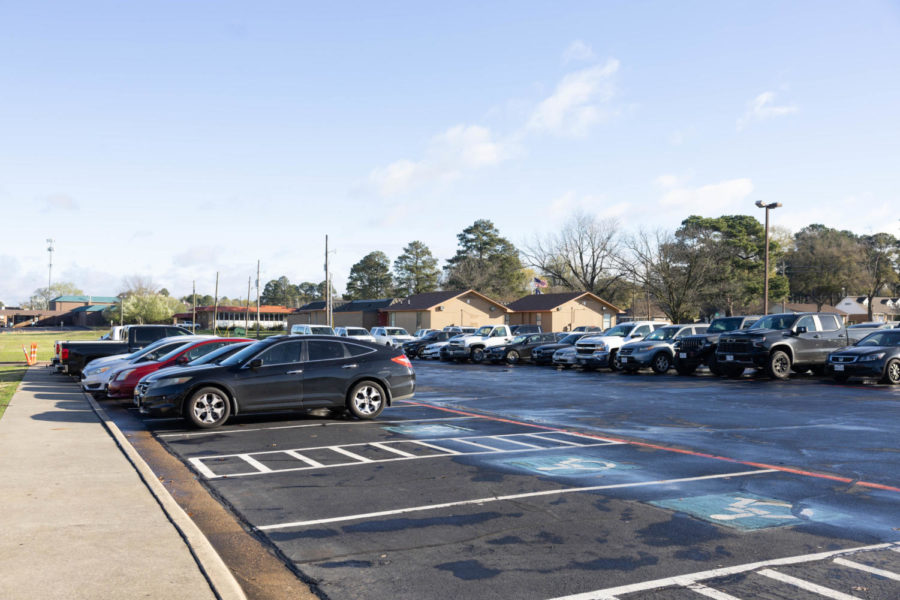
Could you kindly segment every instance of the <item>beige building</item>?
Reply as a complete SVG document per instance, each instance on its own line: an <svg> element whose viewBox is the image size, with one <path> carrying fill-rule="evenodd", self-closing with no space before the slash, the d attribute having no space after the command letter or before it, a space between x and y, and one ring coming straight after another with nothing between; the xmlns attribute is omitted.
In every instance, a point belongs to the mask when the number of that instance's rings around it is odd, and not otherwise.
<svg viewBox="0 0 900 600"><path fill-rule="evenodd" d="M519 299L506 306L511 311L509 323L513 325L527 324L538 325L546 332L554 332L571 331L578 326L593 326L605 329L615 325L621 309L590 292L568 292L549 294L532 294Z"/></svg>
<svg viewBox="0 0 900 600"><path fill-rule="evenodd" d="M507 323L509 312L505 306L473 290L464 291L440 291L412 295L382 310L387 314L387 325L402 327L411 332L422 328L441 329L448 326L476 326Z"/></svg>
<svg viewBox="0 0 900 600"><path fill-rule="evenodd" d="M374 327L387 325L387 314L382 311L399 300L392 298L365 300L358 300L350 301L333 310L334 327L361 327L369 330Z"/></svg>
<svg viewBox="0 0 900 600"><path fill-rule="evenodd" d="M326 313L326 301L315 301L306 304L297 309L287 316L287 329L290 330L290 327L295 324L316 324L323 325L327 324Z"/></svg>

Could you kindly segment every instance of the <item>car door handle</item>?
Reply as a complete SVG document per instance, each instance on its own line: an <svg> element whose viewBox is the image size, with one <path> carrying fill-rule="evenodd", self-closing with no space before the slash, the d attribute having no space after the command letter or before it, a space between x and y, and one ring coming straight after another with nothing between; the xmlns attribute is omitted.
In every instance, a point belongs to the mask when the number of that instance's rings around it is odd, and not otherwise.
<svg viewBox="0 0 900 600"><path fill-rule="evenodd" d="M358 365L356 364L349 364L341 366L344 369L354 369L358 367Z"/></svg>
<svg viewBox="0 0 900 600"><path fill-rule="evenodd" d="M299 369L297 370L287 371L286 374L301 374L303 373L303 369Z"/></svg>

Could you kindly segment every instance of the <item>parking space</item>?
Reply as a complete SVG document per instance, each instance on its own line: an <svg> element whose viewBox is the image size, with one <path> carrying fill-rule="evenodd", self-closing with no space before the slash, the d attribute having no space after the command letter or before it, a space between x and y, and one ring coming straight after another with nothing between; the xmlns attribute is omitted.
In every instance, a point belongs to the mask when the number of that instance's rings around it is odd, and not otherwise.
<svg viewBox="0 0 900 600"><path fill-rule="evenodd" d="M810 379L784 383L566 372L526 367L513 368L416 363L420 389L414 401L393 406L374 423L298 415L242 417L215 431L187 431L171 420L151 422L160 441L192 467L211 489L257 533L266 537L325 597L462 598L603 598L758 597L761 589L778 591L783 586L813 594L769 570L858 598L897 598L884 576L861 568L852 572L877 583L857 583L871 592L861 595L844 589L844 581L857 581L808 556L897 542L900 536L896 435L897 397L891 389L829 386ZM802 573L786 570L777 560L793 560L815 570ZM899 565L884 559L874 568L900 574Z"/></svg>

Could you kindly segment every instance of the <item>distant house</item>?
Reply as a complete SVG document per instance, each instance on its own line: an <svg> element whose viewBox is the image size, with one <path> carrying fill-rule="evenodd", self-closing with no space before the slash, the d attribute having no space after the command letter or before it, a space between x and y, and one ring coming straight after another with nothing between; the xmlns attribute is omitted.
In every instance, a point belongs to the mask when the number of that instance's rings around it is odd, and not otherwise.
<svg viewBox="0 0 900 600"><path fill-rule="evenodd" d="M387 325L388 315L382 311L398 301L394 298L383 298L385 299L361 300L349 301L333 310L333 316L334 326L343 326L362 327L369 330L373 327Z"/></svg>
<svg viewBox="0 0 900 600"><path fill-rule="evenodd" d="M592 326L601 327L605 329L615 325L621 309L590 292L568 292L548 294L531 294L508 304L506 308L511 312L509 320L510 325L532 324L541 326L544 331L570 331L579 326Z"/></svg>
<svg viewBox="0 0 900 600"><path fill-rule="evenodd" d="M12 308L0 309L0 325L12 327L39 326L95 326L107 324L101 312L110 305L118 304L119 298L112 296L72 296L59 296L50 300L46 309L30 309Z"/></svg>
<svg viewBox="0 0 900 600"><path fill-rule="evenodd" d="M49 301L49 309L53 311L63 311L67 312L79 307L87 306L116 304L121 300L117 297L101 296L68 295L70 296L59 296Z"/></svg>
<svg viewBox="0 0 900 600"><path fill-rule="evenodd" d="M872 300L872 320L884 322L900 320L900 297L895 298L887 297L874 297ZM868 321L868 296L847 296L838 303L838 308L847 313L849 322L855 323Z"/></svg>
<svg viewBox="0 0 900 600"><path fill-rule="evenodd" d="M387 316L387 325L402 327L410 332L424 328L441 329L447 326L478 326L492 324L503 324L508 322L509 312L504 305L472 289L460 291L444 291L430 292L412 295L390 305L382 310Z"/></svg>
<svg viewBox="0 0 900 600"><path fill-rule="evenodd" d="M249 322L249 327L256 329L256 306L219 306L217 312L215 306L199 306L195 308L196 316L196 322L200 329L213 329L214 325L218 328L243 327ZM260 308L260 316L259 321L261 329L285 328L287 324L287 318L292 309L283 306L263 305ZM191 310L173 315L173 322L177 323L190 320L194 314Z"/></svg>
<svg viewBox="0 0 900 600"><path fill-rule="evenodd" d="M292 324L316 324L327 325L326 304L325 300L320 300L308 303L294 310L287 318L288 330ZM345 302L341 300L333 300L332 306L332 310L335 311L342 306Z"/></svg>

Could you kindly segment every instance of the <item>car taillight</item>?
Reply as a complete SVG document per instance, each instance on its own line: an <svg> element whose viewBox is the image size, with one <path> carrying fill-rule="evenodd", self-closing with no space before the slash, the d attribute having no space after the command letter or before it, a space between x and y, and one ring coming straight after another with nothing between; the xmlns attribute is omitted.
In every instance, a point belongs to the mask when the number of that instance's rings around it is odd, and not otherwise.
<svg viewBox="0 0 900 600"><path fill-rule="evenodd" d="M412 364L406 355L402 355L391 358L392 362L399 364L408 368L412 368Z"/></svg>
<svg viewBox="0 0 900 600"><path fill-rule="evenodd" d="M60 347L58 343L56 344L55 345L55 354L59 354L60 352Z"/></svg>
<svg viewBox="0 0 900 600"><path fill-rule="evenodd" d="M63 360L67 360L69 356L69 350L67 349L62 349L61 354L61 359Z"/></svg>

